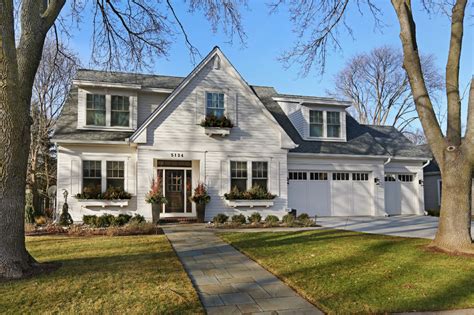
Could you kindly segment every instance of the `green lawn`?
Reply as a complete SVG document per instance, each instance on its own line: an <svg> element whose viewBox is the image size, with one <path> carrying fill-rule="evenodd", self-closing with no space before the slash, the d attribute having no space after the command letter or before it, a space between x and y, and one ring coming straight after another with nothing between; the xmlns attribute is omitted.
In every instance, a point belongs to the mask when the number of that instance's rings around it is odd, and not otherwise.
<svg viewBox="0 0 474 315"><path fill-rule="evenodd" d="M474 307L474 258L455 256L427 251L424 246L428 244L429 240L392 237L334 230L318 230L305 232L224 233L223 238L278 276L324 311L330 313L372 313L470 308Z"/></svg>
<svg viewBox="0 0 474 315"><path fill-rule="evenodd" d="M55 272L20 281L0 283L0 314L48 313L125 314L177 314L200 314L204 313L195 290L165 236L161 235L145 236L103 237L27 237L27 246L31 254L40 262L60 261L64 265Z"/></svg>

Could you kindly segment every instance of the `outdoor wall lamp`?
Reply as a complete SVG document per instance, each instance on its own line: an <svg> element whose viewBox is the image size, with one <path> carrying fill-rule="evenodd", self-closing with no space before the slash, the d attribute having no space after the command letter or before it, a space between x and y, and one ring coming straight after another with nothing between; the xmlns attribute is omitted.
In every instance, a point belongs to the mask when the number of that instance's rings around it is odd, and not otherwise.
<svg viewBox="0 0 474 315"><path fill-rule="evenodd" d="M419 181L419 184L422 186L424 186L424 182L421 178Z"/></svg>
<svg viewBox="0 0 474 315"><path fill-rule="evenodd" d="M376 178L375 176L374 181L376 185L380 185L380 180L377 176Z"/></svg>

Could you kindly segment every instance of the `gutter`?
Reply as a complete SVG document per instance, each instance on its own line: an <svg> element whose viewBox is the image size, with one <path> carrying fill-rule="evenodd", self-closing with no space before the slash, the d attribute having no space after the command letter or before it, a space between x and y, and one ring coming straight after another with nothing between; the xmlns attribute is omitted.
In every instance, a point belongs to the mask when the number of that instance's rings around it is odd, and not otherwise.
<svg viewBox="0 0 474 315"><path fill-rule="evenodd" d="M429 159L422 165L422 169L429 165L431 161L431 159Z"/></svg>
<svg viewBox="0 0 474 315"><path fill-rule="evenodd" d="M384 162L384 165L386 165L391 162L392 158L391 156L389 157L388 157L387 161Z"/></svg>

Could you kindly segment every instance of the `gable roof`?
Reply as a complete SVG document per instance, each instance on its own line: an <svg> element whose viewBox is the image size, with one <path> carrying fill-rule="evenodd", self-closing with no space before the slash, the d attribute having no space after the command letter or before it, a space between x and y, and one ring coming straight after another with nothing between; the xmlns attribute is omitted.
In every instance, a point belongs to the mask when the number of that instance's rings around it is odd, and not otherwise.
<svg viewBox="0 0 474 315"><path fill-rule="evenodd" d="M274 88L270 87L253 86L253 90L270 112L291 138L299 146L289 152L300 153L332 154L339 155L357 155L390 156L427 159L429 155L412 143L400 132L393 127L389 126L372 126L360 124L346 112L346 122L347 142L312 141L304 140L279 105L273 98L280 96Z"/></svg>
<svg viewBox="0 0 474 315"><path fill-rule="evenodd" d="M222 52L218 46L215 46L211 51L193 70L173 91L152 113L138 129L133 134L130 138L131 141L135 141L139 139L140 135L144 133L148 125L159 115L162 110L168 106L171 102L194 78L209 62L225 62L229 64L232 70L234 70L238 78L251 95L253 95L251 88L241 75ZM256 103L262 105L262 110L269 120L280 133L281 144L282 148L294 148L296 145L288 136L284 129L278 123L267 111L267 108L263 105L258 97L255 97Z"/></svg>

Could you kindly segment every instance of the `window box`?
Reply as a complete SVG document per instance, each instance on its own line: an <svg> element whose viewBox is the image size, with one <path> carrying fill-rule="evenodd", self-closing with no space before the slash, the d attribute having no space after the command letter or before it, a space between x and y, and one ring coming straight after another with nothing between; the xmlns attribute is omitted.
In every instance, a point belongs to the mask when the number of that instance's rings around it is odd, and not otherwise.
<svg viewBox="0 0 474 315"><path fill-rule="evenodd" d="M230 134L230 132L231 128L223 127L204 127L204 133L209 136L218 135L224 137Z"/></svg>
<svg viewBox="0 0 474 315"><path fill-rule="evenodd" d="M79 199L77 198L79 205L84 208L91 207L103 207L101 208L110 207L121 207L119 208L127 207L129 203L129 199L103 200L105 199Z"/></svg>
<svg viewBox="0 0 474 315"><path fill-rule="evenodd" d="M237 200L225 200L227 205L234 208L241 207L248 207L252 208L257 207L263 207L268 208L274 205L274 201L272 200L250 200L241 199Z"/></svg>

